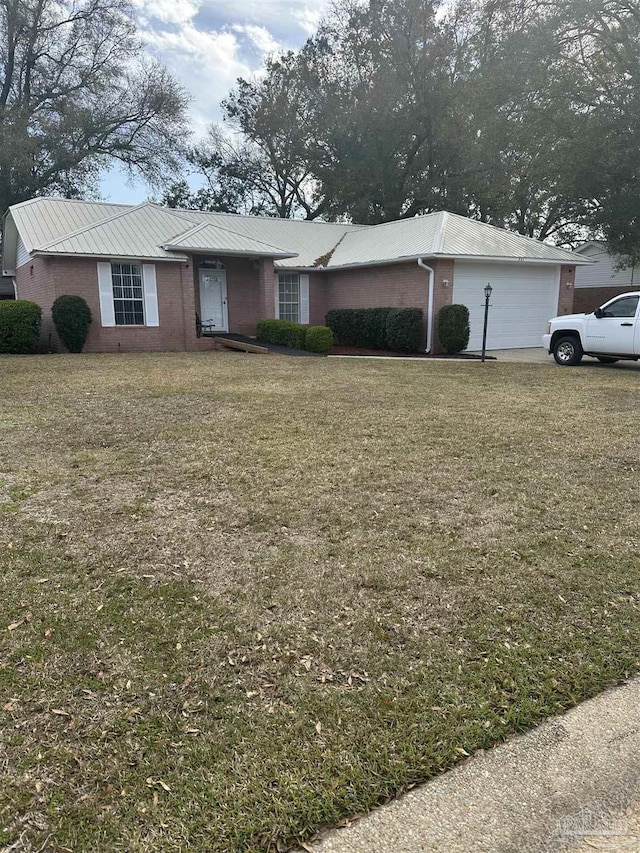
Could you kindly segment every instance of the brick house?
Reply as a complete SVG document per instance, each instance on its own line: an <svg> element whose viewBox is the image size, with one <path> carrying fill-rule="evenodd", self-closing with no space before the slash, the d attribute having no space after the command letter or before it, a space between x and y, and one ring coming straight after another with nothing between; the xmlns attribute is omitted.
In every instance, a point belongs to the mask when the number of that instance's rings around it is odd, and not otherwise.
<svg viewBox="0 0 640 853"><path fill-rule="evenodd" d="M44 198L37 198L11 207L4 216L3 274L14 279L17 298L35 301L43 307L43 337L55 349L59 347L51 321L51 305L60 294L79 294L87 300L94 318L85 349L91 352L209 350L214 344L202 331L253 335L259 319L277 317L307 324L322 324L329 308L393 306L421 307L425 314L424 348L438 351L437 316L442 306L455 302L469 305L471 328L470 350L479 348L482 330L483 290L488 281L493 287L489 348L538 346L549 316L572 311L576 266L593 263L580 255L456 215L442 212L376 226L298 221L170 209L150 203L134 206Z"/></svg>

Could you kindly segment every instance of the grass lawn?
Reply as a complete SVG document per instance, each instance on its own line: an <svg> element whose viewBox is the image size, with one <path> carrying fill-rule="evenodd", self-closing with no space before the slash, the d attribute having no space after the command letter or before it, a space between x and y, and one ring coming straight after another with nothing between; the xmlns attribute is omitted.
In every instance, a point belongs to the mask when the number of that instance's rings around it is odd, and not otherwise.
<svg viewBox="0 0 640 853"><path fill-rule="evenodd" d="M640 577L637 548L640 517L640 386L635 372L595 367L570 370L541 365L346 361L217 355L5 357L0 361L0 846L19 851L282 851L347 818L640 670Z"/></svg>

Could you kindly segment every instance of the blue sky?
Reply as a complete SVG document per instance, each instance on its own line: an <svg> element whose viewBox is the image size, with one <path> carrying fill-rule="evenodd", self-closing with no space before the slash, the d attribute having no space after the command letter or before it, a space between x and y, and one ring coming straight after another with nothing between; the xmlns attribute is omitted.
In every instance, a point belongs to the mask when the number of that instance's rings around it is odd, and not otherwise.
<svg viewBox="0 0 640 853"><path fill-rule="evenodd" d="M321 17L329 8L330 0L134 0L141 35L149 52L161 60L183 84L192 97L190 116L194 137L203 136L209 123L220 120L220 102L233 86L237 78L249 76L260 70L265 55L280 49L300 46L315 29ZM149 194L149 188L141 182L130 186L121 170L115 168L104 176L101 186L102 197L115 201L137 203L145 200Z"/></svg>

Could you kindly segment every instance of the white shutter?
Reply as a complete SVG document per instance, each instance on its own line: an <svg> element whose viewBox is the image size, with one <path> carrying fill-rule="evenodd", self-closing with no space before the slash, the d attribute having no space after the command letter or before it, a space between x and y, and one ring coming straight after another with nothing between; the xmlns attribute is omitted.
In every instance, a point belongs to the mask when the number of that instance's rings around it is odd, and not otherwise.
<svg viewBox="0 0 640 853"><path fill-rule="evenodd" d="M300 324L309 325L309 274L301 274L299 278L300 317Z"/></svg>
<svg viewBox="0 0 640 853"><path fill-rule="evenodd" d="M157 293L156 272L155 264L144 264L143 269L144 299L145 305L145 325L149 327L155 327L159 326L159 318Z"/></svg>
<svg viewBox="0 0 640 853"><path fill-rule="evenodd" d="M101 318L101 323L103 327L112 327L116 325L115 318L111 267L110 263L99 262L97 265Z"/></svg>
<svg viewBox="0 0 640 853"><path fill-rule="evenodd" d="M275 311L274 316L276 319L280 319L280 301L279 297L280 291L280 274L275 274Z"/></svg>

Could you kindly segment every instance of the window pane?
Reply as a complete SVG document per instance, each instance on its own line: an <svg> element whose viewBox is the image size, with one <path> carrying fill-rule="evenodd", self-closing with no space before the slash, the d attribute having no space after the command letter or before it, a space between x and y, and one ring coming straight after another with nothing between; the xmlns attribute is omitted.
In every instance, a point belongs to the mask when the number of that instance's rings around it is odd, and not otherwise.
<svg viewBox="0 0 640 853"><path fill-rule="evenodd" d="M635 317L638 305L639 298L637 295L632 297L627 297L619 300L604 309L604 317L625 318L631 318Z"/></svg>
<svg viewBox="0 0 640 853"><path fill-rule="evenodd" d="M144 306L142 272L142 266L134 264L112 263L111 268L115 317L116 325L144 325Z"/></svg>

